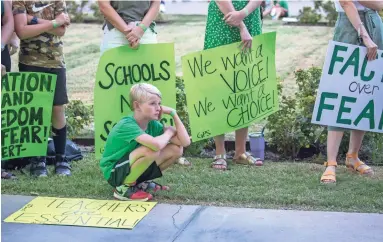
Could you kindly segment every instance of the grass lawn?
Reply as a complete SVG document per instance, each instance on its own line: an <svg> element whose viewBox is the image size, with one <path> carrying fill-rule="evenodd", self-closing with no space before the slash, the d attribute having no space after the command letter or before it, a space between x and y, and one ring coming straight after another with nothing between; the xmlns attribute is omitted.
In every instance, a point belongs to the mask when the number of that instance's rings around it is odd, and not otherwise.
<svg viewBox="0 0 383 242"><path fill-rule="evenodd" d="M353 212L374 212L383 213L383 167L374 167L375 176L371 178L362 177L351 173L343 166L338 168L337 177L338 185L320 185L319 180L324 167L316 164L286 162L276 163L266 162L265 166L253 168L237 165L228 166L232 169L224 173L209 168L210 160L192 158L193 167L185 167L177 165L170 168L158 182L171 186L171 191L161 191L154 200L164 203L213 205L222 206L310 210L346 211ZM112 189L103 179L98 164L90 153L85 159L73 164L73 176L69 178L64 178L53 176L41 179L34 179L29 176L16 173L19 179L15 181L7 180L2 180L2 194L14 194L104 199L112 199Z"/></svg>

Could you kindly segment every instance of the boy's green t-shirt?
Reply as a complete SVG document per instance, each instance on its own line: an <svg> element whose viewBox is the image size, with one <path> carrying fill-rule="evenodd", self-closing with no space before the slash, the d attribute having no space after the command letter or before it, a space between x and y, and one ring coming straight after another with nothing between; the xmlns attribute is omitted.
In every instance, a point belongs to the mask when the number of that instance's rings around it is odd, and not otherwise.
<svg viewBox="0 0 383 242"><path fill-rule="evenodd" d="M154 137L162 135L164 133L163 129L163 125L159 122L155 120L150 121L146 131L142 130L132 115L125 117L116 124L111 131L108 136L102 158L100 161L100 167L104 175L105 179L109 179L112 170L116 163L124 156L129 153L130 153L141 145L135 139L141 135L146 133Z"/></svg>

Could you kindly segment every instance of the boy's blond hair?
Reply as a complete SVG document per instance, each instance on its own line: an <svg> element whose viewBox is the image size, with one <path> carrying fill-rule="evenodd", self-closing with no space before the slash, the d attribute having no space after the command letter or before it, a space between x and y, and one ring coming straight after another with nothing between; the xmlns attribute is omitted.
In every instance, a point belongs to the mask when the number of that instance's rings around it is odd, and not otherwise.
<svg viewBox="0 0 383 242"><path fill-rule="evenodd" d="M136 84L131 87L130 92L129 99L130 97L130 106L132 111L134 111L134 107L133 105L134 101L143 102L147 101L149 97L149 94L156 95L161 98L162 98L161 92L158 89L158 88L150 84L144 83L138 83L140 84Z"/></svg>

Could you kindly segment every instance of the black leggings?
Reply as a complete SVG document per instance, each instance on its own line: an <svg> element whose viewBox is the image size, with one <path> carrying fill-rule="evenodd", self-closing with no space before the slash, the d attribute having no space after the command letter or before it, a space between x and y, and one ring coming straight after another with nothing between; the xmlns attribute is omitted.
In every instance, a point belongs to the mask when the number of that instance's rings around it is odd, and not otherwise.
<svg viewBox="0 0 383 242"><path fill-rule="evenodd" d="M7 44L6 47L4 49L1 53L1 64L5 66L7 72L10 72L11 70L11 60Z"/></svg>

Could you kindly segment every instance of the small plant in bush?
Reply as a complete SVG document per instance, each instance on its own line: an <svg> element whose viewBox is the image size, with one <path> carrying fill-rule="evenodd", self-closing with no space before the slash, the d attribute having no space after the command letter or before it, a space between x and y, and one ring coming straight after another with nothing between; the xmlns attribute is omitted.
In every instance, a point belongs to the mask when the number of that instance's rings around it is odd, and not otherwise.
<svg viewBox="0 0 383 242"><path fill-rule="evenodd" d="M320 141L325 140L324 128L320 126L311 123L311 118L315 103L316 94L319 84L321 73L320 69L313 67L308 70L299 70L295 73L298 90L295 97L282 95L281 83L279 87L280 101L280 110L272 115L268 117L266 126L267 130L267 138L270 144L275 147L285 157L297 158L296 157L299 151L303 147L307 148L314 145L319 149Z"/></svg>
<svg viewBox="0 0 383 242"><path fill-rule="evenodd" d="M295 73L298 90L295 97L281 95L281 85L279 85L280 103L280 111L268 117L266 128L266 136L269 144L275 147L283 156L288 157L295 158L301 148L311 146L315 146L317 150L326 146L327 134L327 127L313 124L311 122L312 115L321 76L321 69L314 67L307 70L299 70ZM365 159L368 163L377 164L383 164L383 135L369 132L365 135L359 155L361 159ZM341 142L338 153L341 157L340 164L348 150L350 134L350 132L346 131Z"/></svg>
<svg viewBox="0 0 383 242"><path fill-rule="evenodd" d="M365 136L362 144L361 151L359 152L362 159L366 159L369 163L382 165L383 163L383 134L379 133L374 133L368 132Z"/></svg>
<svg viewBox="0 0 383 242"><path fill-rule="evenodd" d="M319 11L322 10L326 15L326 20L328 21L328 25L333 26L334 26L337 20L338 14L335 8L333 1L328 1L330 0L325 1L319 0L321 1L316 1L314 2L315 6L315 9Z"/></svg>
<svg viewBox="0 0 383 242"><path fill-rule="evenodd" d="M338 15L338 14L335 8L333 1L325 0L327 1L317 0L319 1L314 1L314 10L310 7L305 7L301 10L299 12L298 18L301 23L311 24L315 24L319 22L321 19L321 12L324 12L326 16L326 20L328 21L328 25L330 26L334 26L336 22Z"/></svg>
<svg viewBox="0 0 383 242"><path fill-rule="evenodd" d="M312 116L314 109L317 93L322 72L320 68L312 67L306 71L302 70L295 71L296 82L298 86L298 92L296 93L297 103L297 107L299 111L298 116L300 126L306 140L304 143L304 147L308 147L311 145L315 145L318 149L320 143L325 141L326 137L323 127L311 123Z"/></svg>
<svg viewBox="0 0 383 242"><path fill-rule="evenodd" d="M301 146L300 141L303 135L300 129L298 124L297 117L296 100L292 97L286 96L281 96L279 106L280 110L272 115L269 116L267 120L266 131L266 137L270 145L276 148L279 153L286 157L296 157L297 153L298 153Z"/></svg>
<svg viewBox="0 0 383 242"><path fill-rule="evenodd" d="M298 18L299 22L307 24L314 24L318 23L321 18L321 15L317 13L317 11L316 10L311 8L312 7L305 7L301 10L299 10L299 13Z"/></svg>
<svg viewBox="0 0 383 242"><path fill-rule="evenodd" d="M191 131L190 130L189 118L186 103L186 98L184 82L182 78L183 77L177 77L176 80L176 105L177 113L185 126L189 134L190 134Z"/></svg>
<svg viewBox="0 0 383 242"><path fill-rule="evenodd" d="M88 1L68 1L66 2L67 8L67 10L70 16L71 20L71 22L77 23L81 23L84 21L84 17L83 10Z"/></svg>
<svg viewBox="0 0 383 242"><path fill-rule="evenodd" d="M92 107L88 107L83 104L82 101L78 100L73 100L67 105L66 112L67 128L68 136L71 140L72 139L79 135L86 125L88 125L92 122L93 118L93 114Z"/></svg>

